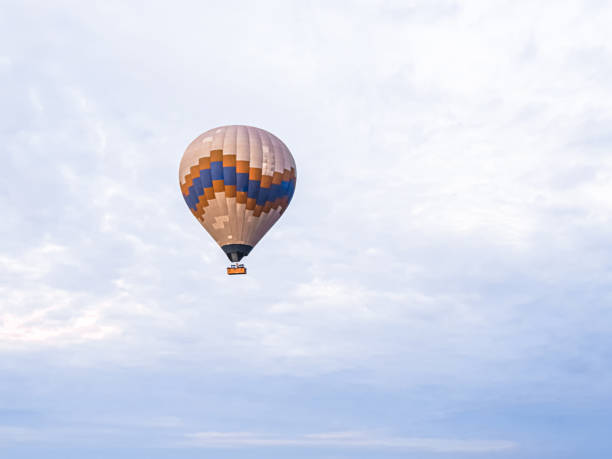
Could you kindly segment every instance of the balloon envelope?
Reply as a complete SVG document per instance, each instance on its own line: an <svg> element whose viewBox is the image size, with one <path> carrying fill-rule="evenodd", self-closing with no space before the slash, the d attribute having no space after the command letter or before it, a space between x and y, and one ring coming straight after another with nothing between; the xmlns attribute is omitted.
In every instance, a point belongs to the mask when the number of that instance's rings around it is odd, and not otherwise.
<svg viewBox="0 0 612 459"><path fill-rule="evenodd" d="M281 216L291 201L296 186L296 165L290 151L280 139L265 130L249 126L233 125L215 128L200 135L188 146L180 162L179 173L180 186L185 201L193 214L224 251L230 260L236 262L248 254L251 250Z"/></svg>

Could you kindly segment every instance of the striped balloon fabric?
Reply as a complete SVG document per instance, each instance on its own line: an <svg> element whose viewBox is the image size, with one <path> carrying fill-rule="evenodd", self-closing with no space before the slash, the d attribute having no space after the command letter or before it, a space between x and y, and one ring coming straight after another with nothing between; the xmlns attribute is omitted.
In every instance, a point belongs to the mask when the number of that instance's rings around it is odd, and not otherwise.
<svg viewBox="0 0 612 459"><path fill-rule="evenodd" d="M200 135L188 146L181 160L179 170L180 187L186 203L195 217L222 248L232 262L237 262L251 250L281 216L291 201L296 185L296 165L290 151L280 139L265 130L249 126L233 125L215 128Z"/></svg>

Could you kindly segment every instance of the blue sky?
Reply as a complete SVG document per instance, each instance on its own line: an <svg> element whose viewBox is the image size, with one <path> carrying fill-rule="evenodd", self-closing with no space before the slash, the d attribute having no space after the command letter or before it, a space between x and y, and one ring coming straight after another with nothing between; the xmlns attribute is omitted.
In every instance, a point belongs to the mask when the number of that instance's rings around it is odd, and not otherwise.
<svg viewBox="0 0 612 459"><path fill-rule="evenodd" d="M612 288L612 198L612 5L596 1L554 2L257 2L7 2L0 9L0 143L4 168L0 181L0 452L10 458L415 458L609 458L612 453ZM288 144L298 165L298 185L291 207L246 260L249 276L226 277L227 258L187 210L178 188L177 165L187 144L203 131L224 124L249 124L269 130Z"/></svg>

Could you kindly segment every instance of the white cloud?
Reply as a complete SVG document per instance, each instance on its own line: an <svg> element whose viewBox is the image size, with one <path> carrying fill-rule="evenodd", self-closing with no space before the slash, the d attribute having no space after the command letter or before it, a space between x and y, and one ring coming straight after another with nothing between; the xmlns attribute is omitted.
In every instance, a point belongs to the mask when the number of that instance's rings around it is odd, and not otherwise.
<svg viewBox="0 0 612 459"><path fill-rule="evenodd" d="M515 443L510 441L490 440L464 440L441 438L386 437L367 432L335 432L311 434L296 436L285 436L265 435L248 432L201 432L187 435L189 439L189 444L205 448L283 447L296 446L300 447L317 448L327 447L338 448L349 448L394 449L409 451L466 453L491 453L507 451L516 447Z"/></svg>

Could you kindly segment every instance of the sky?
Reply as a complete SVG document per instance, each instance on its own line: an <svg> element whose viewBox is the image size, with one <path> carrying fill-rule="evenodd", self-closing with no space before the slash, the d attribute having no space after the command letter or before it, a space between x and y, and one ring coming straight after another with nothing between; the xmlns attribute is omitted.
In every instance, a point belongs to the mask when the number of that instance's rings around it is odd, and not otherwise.
<svg viewBox="0 0 612 459"><path fill-rule="evenodd" d="M10 458L264 458L383 459L392 458L607 459L612 456L612 163L612 3L603 1L393 1L53 2L0 0L0 456ZM290 148L297 164L297 190L289 209L246 259L248 276L226 276L227 258L186 208L178 186L178 164L187 145L202 132L226 124L256 125L275 134Z"/></svg>

